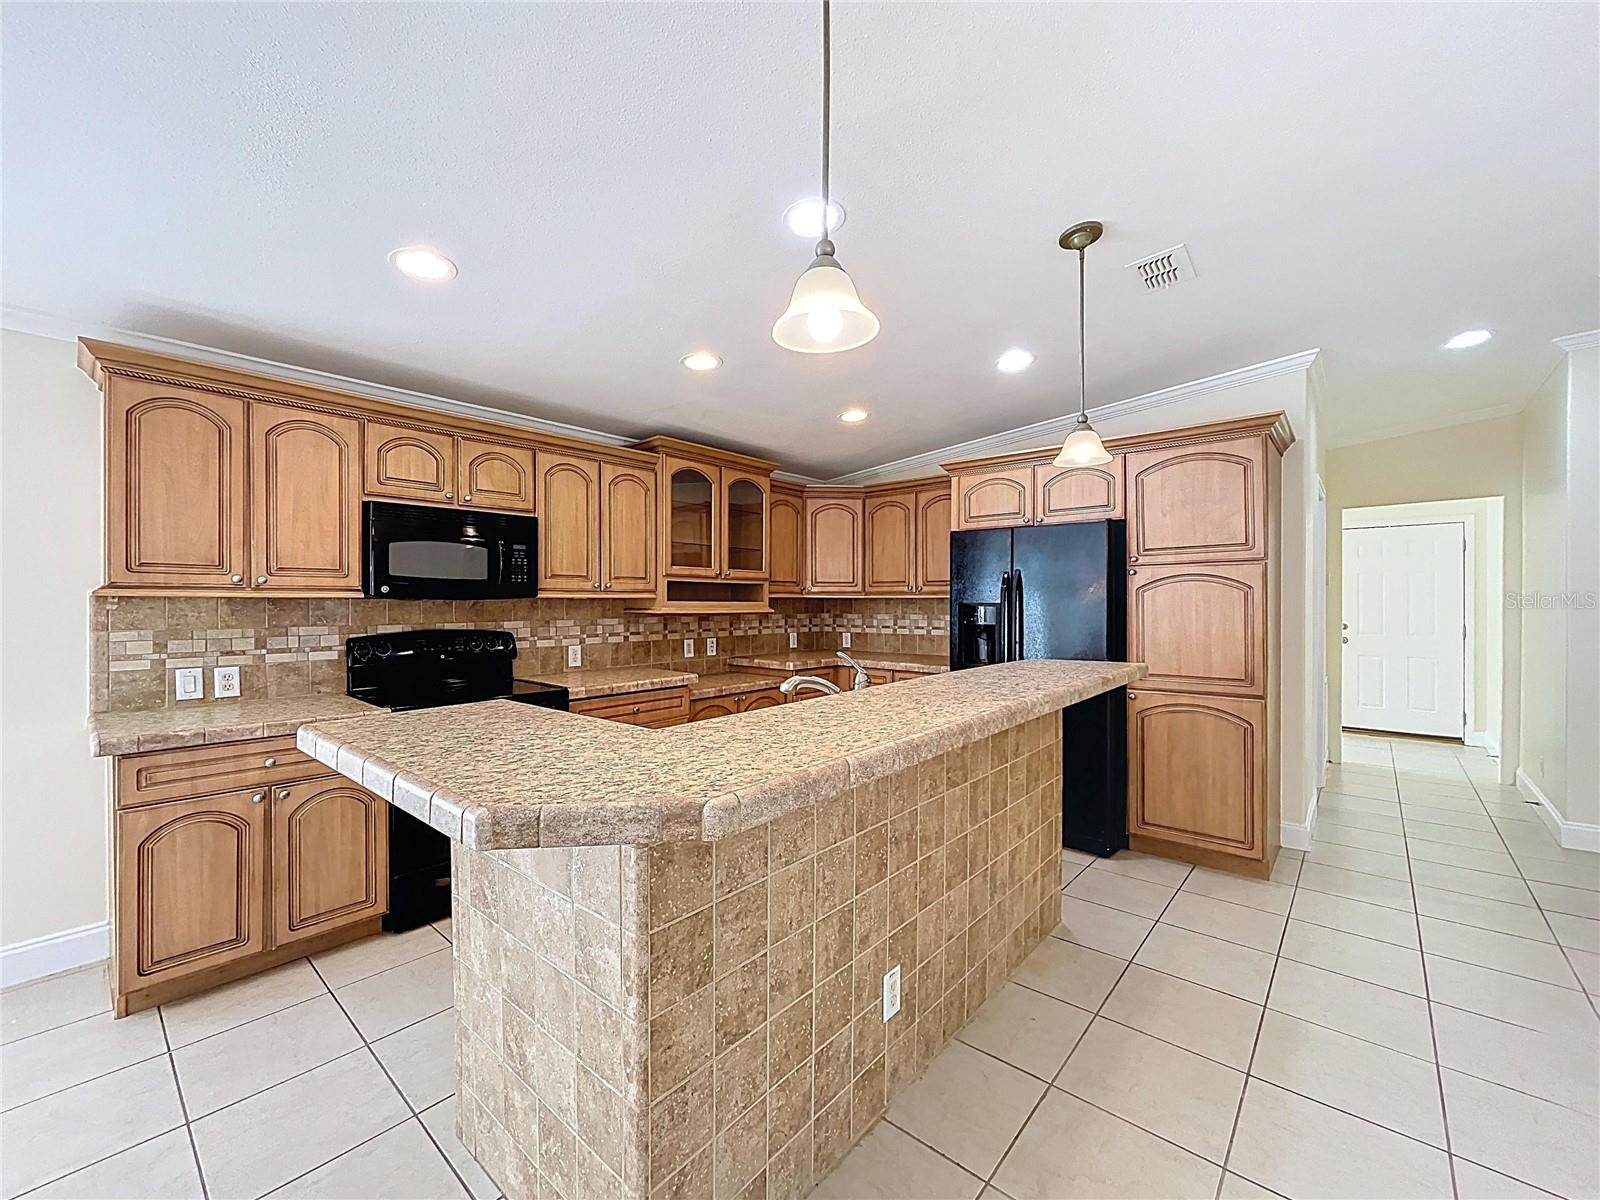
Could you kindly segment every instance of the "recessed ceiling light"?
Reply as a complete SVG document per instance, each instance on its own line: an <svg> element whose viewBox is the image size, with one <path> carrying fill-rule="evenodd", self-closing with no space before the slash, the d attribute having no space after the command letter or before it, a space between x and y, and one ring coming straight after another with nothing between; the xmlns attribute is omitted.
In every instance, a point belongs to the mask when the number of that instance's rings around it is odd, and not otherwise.
<svg viewBox="0 0 1600 1200"><path fill-rule="evenodd" d="M853 407L842 411L839 415L840 421L853 424L861 422L867 419L868 414L864 409L857 407Z"/></svg>
<svg viewBox="0 0 1600 1200"><path fill-rule="evenodd" d="M695 351L683 356L680 361L685 368L697 372L707 372L715 370L721 366L723 361L719 356L707 351Z"/></svg>
<svg viewBox="0 0 1600 1200"><path fill-rule="evenodd" d="M810 239L823 237L822 218L822 201L818 198L807 198L790 205L784 212L784 222L793 234ZM829 232L836 231L844 224L846 217L845 209L837 200L830 200L828 206L829 222Z"/></svg>
<svg viewBox="0 0 1600 1200"><path fill-rule="evenodd" d="M456 264L437 250L427 246L413 245L394 250L388 256L388 260L403 274L412 279L424 282L444 282L454 279L458 273Z"/></svg>
<svg viewBox="0 0 1600 1200"><path fill-rule="evenodd" d="M1012 347L1005 351L996 361L996 368L1004 373L1015 374L1026 370L1035 360L1035 356L1024 348Z"/></svg>
<svg viewBox="0 0 1600 1200"><path fill-rule="evenodd" d="M1474 347L1482 344L1491 339L1492 335L1487 329L1474 329L1462 332L1449 339L1443 346L1447 349L1456 350Z"/></svg>

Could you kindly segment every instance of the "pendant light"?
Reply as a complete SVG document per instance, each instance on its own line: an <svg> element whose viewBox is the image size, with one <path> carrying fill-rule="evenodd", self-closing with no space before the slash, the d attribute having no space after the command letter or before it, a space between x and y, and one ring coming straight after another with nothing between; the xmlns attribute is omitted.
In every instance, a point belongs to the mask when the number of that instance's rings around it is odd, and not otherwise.
<svg viewBox="0 0 1600 1200"><path fill-rule="evenodd" d="M852 281L834 256L835 248L825 219L822 235L815 248L815 259L795 284L788 307L773 325L772 337L781 347L802 353L835 353L859 347L879 334L880 320L861 302ZM831 71L830 0L822 0L822 212L830 211L829 162L831 107Z"/></svg>
<svg viewBox="0 0 1600 1200"><path fill-rule="evenodd" d="M1059 238L1060 248L1077 251L1079 259L1079 316L1080 410L1074 427L1054 460L1054 465L1066 467L1104 465L1113 461L1100 437L1088 420L1086 408L1084 285L1086 248L1099 239L1103 232L1103 225L1096 221L1087 221L1069 228Z"/></svg>

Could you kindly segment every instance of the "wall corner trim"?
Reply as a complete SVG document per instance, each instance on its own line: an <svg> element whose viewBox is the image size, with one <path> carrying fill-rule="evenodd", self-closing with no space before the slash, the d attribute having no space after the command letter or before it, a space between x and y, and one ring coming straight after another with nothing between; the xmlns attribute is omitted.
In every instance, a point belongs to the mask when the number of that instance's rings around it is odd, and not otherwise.
<svg viewBox="0 0 1600 1200"><path fill-rule="evenodd" d="M1600 329L1596 329L1563 336L1552 339L1557 346L1567 353L1571 353L1600 346Z"/></svg>
<svg viewBox="0 0 1600 1200"><path fill-rule="evenodd" d="M1306 820L1302 823L1280 822L1280 846L1284 849L1303 851L1311 851L1318 814L1318 808L1322 786L1313 784L1308 802Z"/></svg>
<svg viewBox="0 0 1600 1200"><path fill-rule="evenodd" d="M102 921L0 947L0 988L6 988L105 960L110 956L109 922Z"/></svg>
<svg viewBox="0 0 1600 1200"><path fill-rule="evenodd" d="M1552 802L1522 769L1518 768L1515 774L1516 785L1519 792L1531 802L1538 806L1537 811L1540 818L1563 848L1581 850L1600 853L1600 825L1569 822L1564 819Z"/></svg>

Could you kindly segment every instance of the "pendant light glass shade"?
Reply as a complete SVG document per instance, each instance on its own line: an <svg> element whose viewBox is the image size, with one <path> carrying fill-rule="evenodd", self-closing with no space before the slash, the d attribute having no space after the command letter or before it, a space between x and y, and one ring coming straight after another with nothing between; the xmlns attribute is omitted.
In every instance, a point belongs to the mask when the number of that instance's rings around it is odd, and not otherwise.
<svg viewBox="0 0 1600 1200"><path fill-rule="evenodd" d="M853 349L873 339L880 330L880 321L860 300L852 280L830 254L819 254L795 285L787 308L774 324L772 334L774 341L784 348L803 353L830 353Z"/></svg>
<svg viewBox="0 0 1600 1200"><path fill-rule="evenodd" d="M1080 414L1076 426L1066 439L1052 465L1062 467L1071 467L1104 465L1112 462L1112 456L1106 449L1100 437L1084 415Z"/></svg>

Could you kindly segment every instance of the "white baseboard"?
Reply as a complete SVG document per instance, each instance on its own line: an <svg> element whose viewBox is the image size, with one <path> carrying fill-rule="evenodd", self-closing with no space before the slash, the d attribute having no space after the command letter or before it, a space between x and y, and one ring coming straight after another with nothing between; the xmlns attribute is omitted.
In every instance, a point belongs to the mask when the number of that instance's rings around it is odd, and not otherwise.
<svg viewBox="0 0 1600 1200"><path fill-rule="evenodd" d="M1321 787L1313 788L1309 803L1305 822L1299 824L1287 822L1280 822L1280 846L1285 849L1307 851L1311 849L1318 812Z"/></svg>
<svg viewBox="0 0 1600 1200"><path fill-rule="evenodd" d="M1490 757L1500 757L1500 750L1498 744L1488 731L1470 731L1465 736L1464 741L1466 745L1485 748Z"/></svg>
<svg viewBox="0 0 1600 1200"><path fill-rule="evenodd" d="M1547 796L1542 791L1519 767L1515 774L1515 783L1521 793L1536 804L1540 818L1563 848L1600 852L1600 825L1569 822L1564 819Z"/></svg>
<svg viewBox="0 0 1600 1200"><path fill-rule="evenodd" d="M104 960L109 957L109 923L103 921L92 924L0 947L0 987L9 987Z"/></svg>

